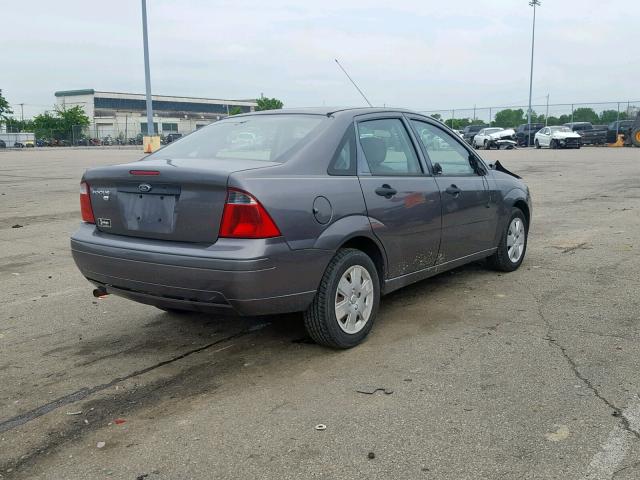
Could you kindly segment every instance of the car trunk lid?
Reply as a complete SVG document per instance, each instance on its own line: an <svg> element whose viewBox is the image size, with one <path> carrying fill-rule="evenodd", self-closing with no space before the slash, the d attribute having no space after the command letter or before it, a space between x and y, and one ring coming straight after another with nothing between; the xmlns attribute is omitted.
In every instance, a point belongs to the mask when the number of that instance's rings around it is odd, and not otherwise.
<svg viewBox="0 0 640 480"><path fill-rule="evenodd" d="M101 231L112 234L186 242L214 243L217 239L227 193L228 175L237 171L279 165L274 162L248 160L150 159L145 161L93 169L87 172L84 179L88 184L96 226Z"/></svg>

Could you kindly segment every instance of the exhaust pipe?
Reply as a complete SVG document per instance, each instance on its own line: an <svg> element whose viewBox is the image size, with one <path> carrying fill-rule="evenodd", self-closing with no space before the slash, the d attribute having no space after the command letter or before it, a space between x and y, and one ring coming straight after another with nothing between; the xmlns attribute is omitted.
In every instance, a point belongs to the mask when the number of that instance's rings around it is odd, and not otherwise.
<svg viewBox="0 0 640 480"><path fill-rule="evenodd" d="M94 289L92 293L94 297L98 298L105 297L109 294L108 293L104 287L100 287L95 289Z"/></svg>

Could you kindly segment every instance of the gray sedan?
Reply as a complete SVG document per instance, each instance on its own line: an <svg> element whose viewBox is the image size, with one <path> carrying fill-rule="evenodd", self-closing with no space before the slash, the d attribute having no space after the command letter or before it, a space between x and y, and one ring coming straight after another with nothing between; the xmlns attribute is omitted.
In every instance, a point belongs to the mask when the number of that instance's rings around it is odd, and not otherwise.
<svg viewBox="0 0 640 480"><path fill-rule="evenodd" d="M411 111L372 109L281 110L234 116L205 127L136 162L92 169L81 178L80 200L83 223L70 239L73 257L82 274L96 286L95 295L114 294L171 311L198 311L252 315L303 312L306 328L316 343L344 349L362 342L373 326L381 296L404 286L481 258L500 271L514 271L523 262L531 216L531 199L526 184L499 164L488 165L463 141L443 124Z"/></svg>

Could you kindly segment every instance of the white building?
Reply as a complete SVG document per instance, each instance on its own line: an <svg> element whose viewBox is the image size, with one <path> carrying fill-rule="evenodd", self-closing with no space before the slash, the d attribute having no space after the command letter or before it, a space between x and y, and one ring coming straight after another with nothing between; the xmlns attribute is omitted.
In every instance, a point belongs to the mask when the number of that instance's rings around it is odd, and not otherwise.
<svg viewBox="0 0 640 480"><path fill-rule="evenodd" d="M139 133L147 134L146 96L142 94L107 92L86 89L55 92L56 104L63 107L81 106L91 121L91 126L83 133L94 138L103 138L107 136L127 138L135 137ZM173 132L185 134L227 116L231 110L238 108L244 112L253 111L258 104L253 100L230 100L186 97L153 95L152 100L154 119L154 132L166 135Z"/></svg>

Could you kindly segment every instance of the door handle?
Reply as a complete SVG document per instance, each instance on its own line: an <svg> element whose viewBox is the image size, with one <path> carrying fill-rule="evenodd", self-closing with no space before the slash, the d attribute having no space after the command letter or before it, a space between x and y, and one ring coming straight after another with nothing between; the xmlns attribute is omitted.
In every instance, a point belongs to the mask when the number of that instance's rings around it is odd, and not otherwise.
<svg viewBox="0 0 640 480"><path fill-rule="evenodd" d="M380 187L376 188L375 193L388 199L389 199L396 194L397 194L397 190L391 187L387 184L384 184Z"/></svg>
<svg viewBox="0 0 640 480"><path fill-rule="evenodd" d="M457 196L463 191L459 188L454 184L453 184L446 188L445 192L449 194L455 196Z"/></svg>

